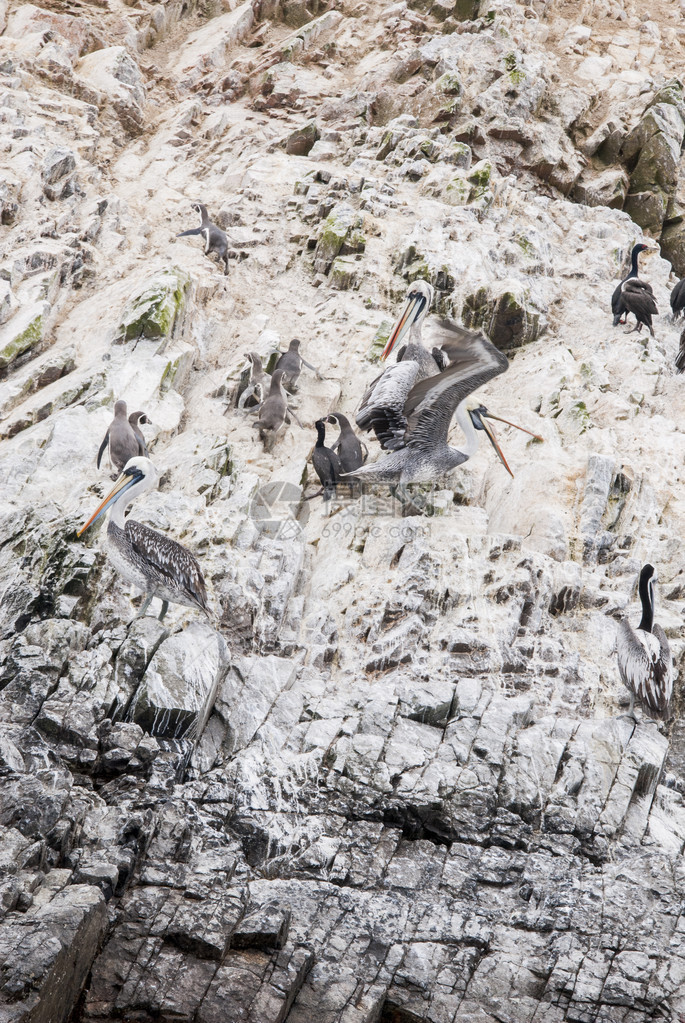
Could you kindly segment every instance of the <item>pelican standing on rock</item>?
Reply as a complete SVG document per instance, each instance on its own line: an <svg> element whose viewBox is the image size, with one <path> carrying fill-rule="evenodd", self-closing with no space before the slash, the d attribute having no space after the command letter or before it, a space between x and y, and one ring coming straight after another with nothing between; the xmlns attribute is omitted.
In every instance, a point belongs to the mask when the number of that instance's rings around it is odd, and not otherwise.
<svg viewBox="0 0 685 1023"><path fill-rule="evenodd" d="M475 454L478 447L480 431L484 431L493 445L506 469L512 474L487 419L496 419L541 439L530 431L493 415L482 406L468 412L467 401L475 390L508 369L508 359L482 335L462 329L460 345L453 344L450 348L451 364L445 371L418 382L411 389L402 410L404 428L395 435L395 450L374 464L363 466L344 477L372 483L407 484L416 482L429 483L444 477ZM456 420L466 435L467 442L464 451L450 447L447 442L449 427L456 412Z"/></svg>
<svg viewBox="0 0 685 1023"><path fill-rule="evenodd" d="M648 327L650 333L653 337L652 316L658 314L658 310L651 285L638 277L638 258L640 253L648 249L647 245L641 243L634 246L631 255L631 270L627 277L617 286L613 293L611 303L614 326L627 321L628 314L632 312L636 319L636 326L626 333L631 333L635 331L641 332L643 324ZM621 320L625 313L626 320Z"/></svg>
<svg viewBox="0 0 685 1023"><path fill-rule="evenodd" d="M654 585L657 579L653 566L647 563L641 570L638 587L642 608L642 615L638 628L633 629L626 617L621 622L617 642L618 663L621 679L630 692L630 705L628 716L633 716L635 697L651 717L667 718L673 685L673 664L668 641L663 629L654 622Z"/></svg>
<svg viewBox="0 0 685 1023"><path fill-rule="evenodd" d="M116 468L117 472L112 478L119 474L130 459L139 455L147 455L147 450L144 438L138 426L139 422L149 422L143 412L134 413L127 419L127 406L125 401L120 400L115 403L114 410L114 418L109 426L99 449L96 464L99 469L102 456L106 447L109 447L109 455L112 466ZM131 421L137 416L135 423Z"/></svg>
<svg viewBox="0 0 685 1023"><path fill-rule="evenodd" d="M110 509L107 536L110 559L119 573L126 581L142 590L147 595L136 618L144 615L153 597L158 597L163 601L159 621L163 620L170 602L200 609L210 618L205 583L198 561L186 548L176 541L130 518L125 519L125 510L132 501L153 489L158 481L158 473L151 461L144 457L134 457L128 462L112 490L77 534L78 536Z"/></svg>
<svg viewBox="0 0 685 1023"><path fill-rule="evenodd" d="M383 449L390 450L403 446L401 440L407 422L403 410L408 394L415 383L428 378L445 369L449 360L440 347L434 347L430 353L422 344L422 326L432 303L434 291L431 285L418 279L410 285L402 311L391 331L381 359L385 361L393 349L408 333L408 343L398 349L397 363L389 367L373 381L362 399L356 417L356 425L363 431L373 430ZM445 321L439 341L446 341L453 326Z"/></svg>

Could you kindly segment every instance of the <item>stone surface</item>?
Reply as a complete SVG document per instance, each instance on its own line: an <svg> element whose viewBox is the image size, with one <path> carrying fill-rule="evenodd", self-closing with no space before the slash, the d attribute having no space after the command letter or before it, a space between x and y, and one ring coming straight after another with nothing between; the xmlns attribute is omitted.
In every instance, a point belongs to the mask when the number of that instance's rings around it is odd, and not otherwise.
<svg viewBox="0 0 685 1023"><path fill-rule="evenodd" d="M619 1023L685 1016L682 940L685 739L682 724L684 391L673 365L681 328L669 319L670 265L657 254L640 257L660 309L653 339L612 329L608 301L645 226L682 273L682 39L674 5L657 4L645 19L634 3L442 2L325 3L314 0L41 7L0 1L2 99L0 317L0 1017L9 1021L177 1023L494 1023L503 1019ZM494 421L512 477L485 442L447 483L413 494L424 515L387 491L339 494L323 508L310 461L316 420L335 410L353 417L413 279L436 288L424 335L432 342L436 314L484 331L509 355L510 370L473 394L474 401L543 437L542 442ZM148 415L144 433L161 485L132 505L135 519L184 543L203 567L213 617L173 604L161 624L116 571L99 527L76 536L112 485L96 456L117 399ZM619 617L640 620L635 580L645 559L658 566L657 619L667 631L678 672L672 721L628 720L614 652ZM257 352L267 372L294 336L307 362L292 400L293 420L271 454L263 452L250 413L236 406L247 352ZM177 240L198 200L248 259L219 272L198 236Z"/></svg>

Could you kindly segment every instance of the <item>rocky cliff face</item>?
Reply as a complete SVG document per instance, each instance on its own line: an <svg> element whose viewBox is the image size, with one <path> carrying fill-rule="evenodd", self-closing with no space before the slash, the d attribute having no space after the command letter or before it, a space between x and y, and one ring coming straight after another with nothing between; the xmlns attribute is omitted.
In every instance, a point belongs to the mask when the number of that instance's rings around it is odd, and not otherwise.
<svg viewBox="0 0 685 1023"><path fill-rule="evenodd" d="M673 373L679 328L666 316L672 265L656 255L643 263L660 305L654 340L612 328L608 300L642 228L658 238L679 274L685 101L677 73L683 58L679 3L629 0L427 0L410 3L253 0L0 4L3 147L0 288L0 430L2 457L0 661L0 1018L15 1023L108 1020L279 1023L636 1022L685 1018L685 957L682 951L685 735L678 682L670 725L619 717L628 701L614 662L617 617L636 613L636 572L649 559L661 578L658 612L680 667L685 602L683 381ZM294 487L312 488L313 421L327 411L353 412L408 284L419 276L434 283L437 310L484 330L510 356L511 368L478 397L544 437L501 436L515 479L484 449L454 476L454 489L425 494L426 515L403 516L387 495L335 502L329 515L313 501L303 530L292 520ZM218 623L174 605L164 622L133 618L137 604L104 555L102 535L75 537L110 482L94 461L117 398L150 416L145 431L162 487L137 505L135 517L182 540L201 560ZM305 370L295 405L300 420L268 455L235 402L247 350L267 356L295 336L323 379ZM191 202L202 200L240 253L227 276L202 253L201 239L175 237L196 224Z"/></svg>

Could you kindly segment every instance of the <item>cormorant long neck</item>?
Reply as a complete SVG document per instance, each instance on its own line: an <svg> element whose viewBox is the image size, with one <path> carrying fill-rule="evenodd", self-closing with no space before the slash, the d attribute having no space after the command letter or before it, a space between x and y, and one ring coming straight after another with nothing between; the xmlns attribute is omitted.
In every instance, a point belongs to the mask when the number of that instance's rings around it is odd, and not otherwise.
<svg viewBox="0 0 685 1023"><path fill-rule="evenodd" d="M325 426L323 422L317 421L316 426L317 434L317 438L316 447L325 447Z"/></svg>
<svg viewBox="0 0 685 1023"><path fill-rule="evenodd" d="M641 575L639 585L639 594L642 605L642 616L638 628L641 630L651 633L653 624L654 612L653 584L651 579Z"/></svg>
<svg viewBox="0 0 685 1023"><path fill-rule="evenodd" d="M627 279L633 278L638 276L639 272L638 267L638 260L640 251L636 246L633 250L631 257L631 271Z"/></svg>
<svg viewBox="0 0 685 1023"><path fill-rule="evenodd" d="M475 428L466 407L466 399L457 406L456 413L456 419L458 424L465 434L467 443L462 449L469 459L476 453L479 445L479 433Z"/></svg>

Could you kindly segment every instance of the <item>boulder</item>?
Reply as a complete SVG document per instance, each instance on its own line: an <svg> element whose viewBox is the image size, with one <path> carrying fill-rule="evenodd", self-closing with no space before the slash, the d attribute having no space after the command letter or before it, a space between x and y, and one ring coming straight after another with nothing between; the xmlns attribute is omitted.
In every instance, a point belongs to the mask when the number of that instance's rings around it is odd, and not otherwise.
<svg viewBox="0 0 685 1023"><path fill-rule="evenodd" d="M146 101L145 82L137 64L126 48L122 46L112 46L89 53L76 65L77 85L82 86L79 90L89 102L95 102L98 106L111 105L125 129L135 135L141 132L144 124Z"/></svg>
<svg viewBox="0 0 685 1023"><path fill-rule="evenodd" d="M145 338L169 338L182 320L190 293L191 277L177 266L171 266L150 276L134 296L130 299L125 308L115 334L115 343L123 343L132 339Z"/></svg>
<svg viewBox="0 0 685 1023"><path fill-rule="evenodd" d="M584 173L575 185L573 196L577 201L588 206L606 206L611 208L622 209L628 191L629 181L627 173L622 168L610 168L598 174Z"/></svg>
<svg viewBox="0 0 685 1023"><path fill-rule="evenodd" d="M129 718L156 737L199 739L214 704L217 692L229 668L230 661L228 649L222 637L209 626L203 623L193 622L182 631L168 638L161 643L146 670L131 707Z"/></svg>

